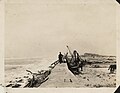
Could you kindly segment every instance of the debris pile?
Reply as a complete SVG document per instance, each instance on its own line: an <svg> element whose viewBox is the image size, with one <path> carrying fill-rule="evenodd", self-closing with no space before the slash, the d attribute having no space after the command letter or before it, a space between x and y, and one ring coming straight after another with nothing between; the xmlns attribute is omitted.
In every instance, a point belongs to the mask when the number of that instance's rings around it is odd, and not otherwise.
<svg viewBox="0 0 120 93"><path fill-rule="evenodd" d="M31 87L38 87L44 82L48 80L50 78L48 77L51 73L51 71L58 63L58 61L55 61L55 62L51 64L48 68L48 70L42 70L35 73L31 72L33 71L27 70L26 71L28 72L27 75L22 76L24 77L17 77L13 80L8 82L10 83L6 85L6 87L10 87L15 88L22 87L20 88L24 87L23 88L29 87L33 88Z"/></svg>

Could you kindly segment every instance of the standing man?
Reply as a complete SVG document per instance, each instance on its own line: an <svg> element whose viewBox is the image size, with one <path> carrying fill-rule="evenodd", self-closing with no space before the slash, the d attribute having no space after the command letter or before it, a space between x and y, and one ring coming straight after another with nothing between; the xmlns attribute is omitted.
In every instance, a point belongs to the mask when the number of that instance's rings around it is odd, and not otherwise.
<svg viewBox="0 0 120 93"><path fill-rule="evenodd" d="M75 50L73 52L73 56L74 62L77 64L75 65L79 64L79 60L80 61L78 52Z"/></svg>
<svg viewBox="0 0 120 93"><path fill-rule="evenodd" d="M62 58L63 60L63 56L60 51L58 57L59 58L59 62L62 63L63 62Z"/></svg>

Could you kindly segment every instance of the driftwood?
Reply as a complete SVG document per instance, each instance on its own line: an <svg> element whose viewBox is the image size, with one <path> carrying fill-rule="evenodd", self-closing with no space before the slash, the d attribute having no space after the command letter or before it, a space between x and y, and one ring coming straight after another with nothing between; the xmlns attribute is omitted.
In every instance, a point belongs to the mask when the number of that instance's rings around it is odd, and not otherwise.
<svg viewBox="0 0 120 93"><path fill-rule="evenodd" d="M35 87L39 87L41 84L49 79L48 76L50 75L51 71L59 62L60 61L56 61L50 65L48 70L42 70L35 73L31 72L33 71L27 70L25 70L29 73L22 78L20 77L15 78L15 80L13 80L9 81L9 82L6 86L6 87L10 87L15 88L22 87L26 88L27 87L32 87L30 88Z"/></svg>
<svg viewBox="0 0 120 93"><path fill-rule="evenodd" d="M25 71L29 72L32 76L32 78L29 78L28 81L27 85L23 86L26 87L39 87L41 84L49 79L48 76L49 74L50 76L51 71L59 62L60 61L56 61L49 66L50 69L48 70L42 70L37 72L39 73L33 73L32 71L28 70Z"/></svg>
<svg viewBox="0 0 120 93"><path fill-rule="evenodd" d="M32 73L33 72L29 70L25 70L30 73L31 73L32 76L32 78L29 78L28 81L27 85L23 86L26 87L38 87L44 82L47 80L48 80L48 75L52 72L49 70L42 70L37 72L39 73Z"/></svg>

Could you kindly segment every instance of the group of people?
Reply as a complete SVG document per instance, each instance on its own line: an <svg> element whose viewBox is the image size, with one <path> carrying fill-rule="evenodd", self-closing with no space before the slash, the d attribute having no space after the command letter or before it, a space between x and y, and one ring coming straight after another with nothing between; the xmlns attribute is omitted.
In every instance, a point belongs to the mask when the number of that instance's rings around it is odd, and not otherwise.
<svg viewBox="0 0 120 93"><path fill-rule="evenodd" d="M84 60L80 59L79 53L75 50L74 49L73 53L70 53L71 57L70 61L74 66L78 66L79 69L80 67L82 72L83 70L83 61ZM68 54L67 52L64 56L60 51L58 56L59 62L60 64L66 62L67 64L68 60Z"/></svg>
<svg viewBox="0 0 120 93"><path fill-rule="evenodd" d="M80 57L77 51L75 49L72 54L71 52L71 62L75 65L79 64L79 69L80 67L82 72L83 70L83 66L85 62L85 60L84 62L81 58L80 60ZM67 55L63 55L60 51L59 53L58 58L60 64L63 63L67 62L65 63L67 63L68 60L67 59L68 53L65 54ZM109 71L110 69L110 73L114 73L114 72L116 69L116 65L110 65L108 69Z"/></svg>
<svg viewBox="0 0 120 93"><path fill-rule="evenodd" d="M80 61L79 56L79 55L76 50L74 50L72 55L71 56L73 61L74 59L75 64L76 63ZM60 63L64 62L64 58L66 58L63 56L67 56L68 53L65 54L67 55L63 55L60 51L58 57L59 60L59 64Z"/></svg>

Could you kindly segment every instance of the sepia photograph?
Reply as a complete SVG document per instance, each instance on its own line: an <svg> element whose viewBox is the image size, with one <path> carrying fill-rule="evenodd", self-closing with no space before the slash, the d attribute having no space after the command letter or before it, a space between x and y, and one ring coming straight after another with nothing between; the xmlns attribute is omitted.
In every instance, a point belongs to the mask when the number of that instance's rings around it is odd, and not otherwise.
<svg viewBox="0 0 120 93"><path fill-rule="evenodd" d="M116 23L116 3L114 3L110 0L106 0L106 2L102 0L92 0L91 2L88 0L85 2L71 2L73 1L66 2L63 0L52 0L51 2L47 1L35 0L37 1L29 0L7 0L5 4L5 37L5 55L4 59L5 79L5 87L8 88L116 88L116 79L117 59L117 44L116 40L117 36ZM92 2L92 1L96 1L96 3Z"/></svg>

